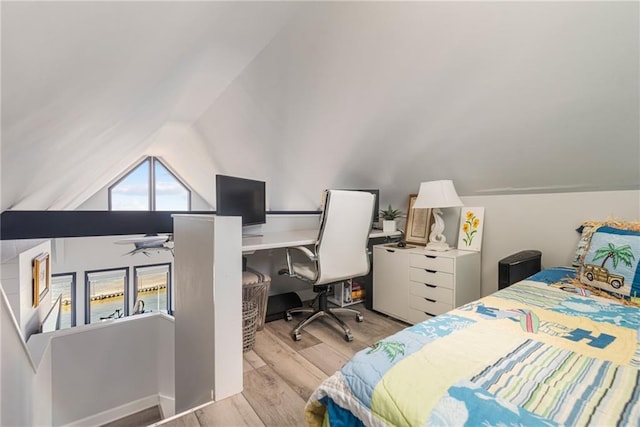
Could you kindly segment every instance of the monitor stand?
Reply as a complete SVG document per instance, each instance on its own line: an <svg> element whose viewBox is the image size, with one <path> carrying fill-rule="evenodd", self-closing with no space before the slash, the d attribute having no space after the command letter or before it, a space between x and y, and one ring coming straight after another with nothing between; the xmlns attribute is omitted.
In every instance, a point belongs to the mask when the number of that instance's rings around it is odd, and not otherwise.
<svg viewBox="0 0 640 427"><path fill-rule="evenodd" d="M263 237L263 234L255 233L242 233L242 236L243 238L248 237Z"/></svg>

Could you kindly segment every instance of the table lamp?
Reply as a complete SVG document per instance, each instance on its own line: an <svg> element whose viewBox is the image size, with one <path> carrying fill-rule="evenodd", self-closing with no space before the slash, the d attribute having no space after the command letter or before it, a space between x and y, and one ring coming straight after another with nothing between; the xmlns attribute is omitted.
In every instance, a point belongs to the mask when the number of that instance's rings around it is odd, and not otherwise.
<svg viewBox="0 0 640 427"><path fill-rule="evenodd" d="M443 234L444 228L444 222L442 218L442 212L440 208L451 207L458 207L463 205L457 194L453 184L451 180L441 180L437 181L424 182L420 184L419 192L416 200L413 205L413 208L429 208L433 210L434 223L429 236L429 242L426 246L426 250L445 251L451 249L446 242L446 238Z"/></svg>

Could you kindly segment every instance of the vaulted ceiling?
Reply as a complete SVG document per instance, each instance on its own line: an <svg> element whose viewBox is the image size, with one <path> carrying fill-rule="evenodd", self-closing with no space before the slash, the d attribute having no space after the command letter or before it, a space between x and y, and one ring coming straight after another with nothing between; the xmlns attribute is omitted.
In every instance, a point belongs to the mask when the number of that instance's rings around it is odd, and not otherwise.
<svg viewBox="0 0 640 427"><path fill-rule="evenodd" d="M232 174L267 180L270 209L315 209L322 188L380 188L382 201L400 202L424 180L452 178L460 195L635 189L640 188L639 85L640 8L637 2L54 2L2 2L2 88L1 209L75 209L146 154L160 156L213 207L215 173Z"/></svg>

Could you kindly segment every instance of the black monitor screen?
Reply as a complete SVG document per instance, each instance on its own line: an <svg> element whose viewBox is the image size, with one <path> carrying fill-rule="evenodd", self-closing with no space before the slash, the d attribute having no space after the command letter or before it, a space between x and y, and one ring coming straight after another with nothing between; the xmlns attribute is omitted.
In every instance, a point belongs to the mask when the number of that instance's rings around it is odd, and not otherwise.
<svg viewBox="0 0 640 427"><path fill-rule="evenodd" d="M242 216L242 225L262 224L266 223L266 207L265 182L243 178L221 175L216 175L216 214L222 216Z"/></svg>
<svg viewBox="0 0 640 427"><path fill-rule="evenodd" d="M350 191L361 191L368 192L374 194L375 197L374 212L373 222L378 222L379 220L379 189L354 189Z"/></svg>

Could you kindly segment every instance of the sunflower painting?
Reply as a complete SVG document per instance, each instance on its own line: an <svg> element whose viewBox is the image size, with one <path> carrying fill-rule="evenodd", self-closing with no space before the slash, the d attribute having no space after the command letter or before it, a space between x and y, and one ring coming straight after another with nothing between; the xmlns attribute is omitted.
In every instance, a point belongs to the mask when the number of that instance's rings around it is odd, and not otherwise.
<svg viewBox="0 0 640 427"><path fill-rule="evenodd" d="M484 223L484 207L472 207L474 208L463 207L461 210L461 216L458 240L458 249L470 250L475 251L480 251L482 239L482 231Z"/></svg>

